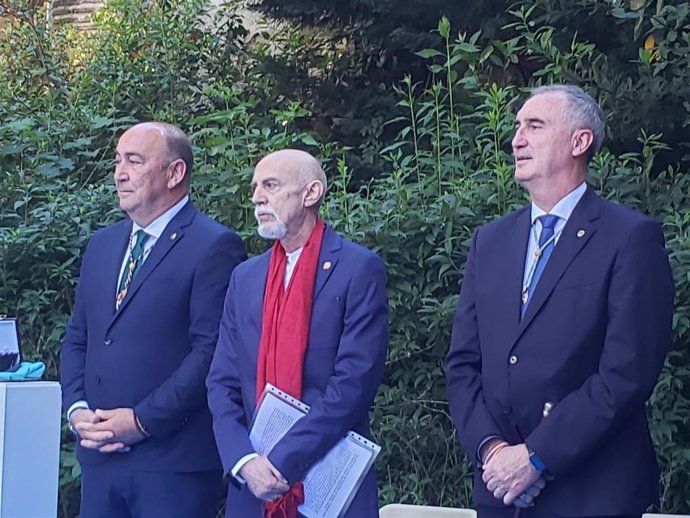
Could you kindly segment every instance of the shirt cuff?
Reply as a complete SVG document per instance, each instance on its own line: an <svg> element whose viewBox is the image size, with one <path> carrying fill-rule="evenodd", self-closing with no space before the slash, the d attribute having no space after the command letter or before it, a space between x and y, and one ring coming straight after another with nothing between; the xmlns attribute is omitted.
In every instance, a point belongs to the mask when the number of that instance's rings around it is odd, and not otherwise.
<svg viewBox="0 0 690 518"><path fill-rule="evenodd" d="M501 436L495 435L490 435L482 439L479 444L476 451L476 457L478 466L482 467L483 461L482 463L481 451L484 446L491 440L498 439L502 440Z"/></svg>
<svg viewBox="0 0 690 518"><path fill-rule="evenodd" d="M66 413L67 420L70 421L70 426L71 424L71 416L73 412L79 409L88 409L90 408L86 400L78 400L70 406Z"/></svg>
<svg viewBox="0 0 690 518"><path fill-rule="evenodd" d="M235 464L231 470L231 475L238 481L242 484L246 484L246 481L239 475L239 471L243 468L242 467L255 458L260 456L256 453L251 453L243 457Z"/></svg>

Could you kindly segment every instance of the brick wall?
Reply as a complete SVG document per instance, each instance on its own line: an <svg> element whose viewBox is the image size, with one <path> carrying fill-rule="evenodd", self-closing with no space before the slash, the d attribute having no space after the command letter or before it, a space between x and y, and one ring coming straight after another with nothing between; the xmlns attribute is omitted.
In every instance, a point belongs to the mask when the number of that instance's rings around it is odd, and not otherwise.
<svg viewBox="0 0 690 518"><path fill-rule="evenodd" d="M53 0L51 7L51 15L53 19L58 22L62 22L73 23L79 27L85 29L89 29L92 27L91 20L91 14L105 3L104 0ZM241 15L248 30L252 34L258 30L257 25L261 23L259 14L252 11L245 7L239 7L237 12ZM220 5L223 0L212 0L211 5Z"/></svg>
<svg viewBox="0 0 690 518"><path fill-rule="evenodd" d="M56 22L64 22L73 23L81 28L88 29L91 27L91 14L96 10L103 5L103 2L98 0L53 0L51 8L51 15Z"/></svg>

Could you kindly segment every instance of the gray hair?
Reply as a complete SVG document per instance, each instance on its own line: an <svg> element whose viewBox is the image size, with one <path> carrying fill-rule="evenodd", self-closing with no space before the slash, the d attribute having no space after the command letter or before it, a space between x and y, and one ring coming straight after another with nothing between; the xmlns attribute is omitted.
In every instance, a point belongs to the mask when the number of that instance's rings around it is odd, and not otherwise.
<svg viewBox="0 0 690 518"><path fill-rule="evenodd" d="M321 205L324 200L327 190L327 178L326 174L318 160L312 157L314 160L309 160L300 165L299 174L300 182L305 185L310 182L316 180L320 182L323 186L323 192L321 197L317 203L317 207Z"/></svg>
<svg viewBox="0 0 690 518"><path fill-rule="evenodd" d="M151 121L153 122L143 122L135 126L150 126L156 129L165 139L168 152L167 155L168 164L178 159L182 159L186 167L185 179L189 181L192 169L193 161L193 151L188 136L178 127L170 123Z"/></svg>
<svg viewBox="0 0 690 518"><path fill-rule="evenodd" d="M174 125L166 123L156 123L165 137L169 155L168 156L169 161L171 162L177 159L182 159L186 167L186 172L185 176L188 181L192 172L193 160L193 151L188 137L180 128Z"/></svg>
<svg viewBox="0 0 690 518"><path fill-rule="evenodd" d="M580 87L572 85L548 85L535 88L531 91L530 98L547 93L555 93L562 94L566 100L566 106L563 115L570 128L571 132L581 129L588 129L592 131L593 141L587 152L587 161L590 161L601 148L605 132L605 116L600 106Z"/></svg>

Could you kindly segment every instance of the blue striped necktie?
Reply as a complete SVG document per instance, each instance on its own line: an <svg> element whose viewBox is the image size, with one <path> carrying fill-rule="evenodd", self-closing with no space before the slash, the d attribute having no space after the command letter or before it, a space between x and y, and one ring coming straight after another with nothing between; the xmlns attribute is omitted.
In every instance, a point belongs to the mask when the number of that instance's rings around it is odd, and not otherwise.
<svg viewBox="0 0 690 518"><path fill-rule="evenodd" d="M526 293L526 297L521 306L521 317L524 316L527 306L531 300L535 289L552 252L555 245L555 239L552 239L555 232L555 226L560 218L558 215L546 214L537 218L541 223L542 229L539 237L536 264L534 268L534 272L529 282Z"/></svg>

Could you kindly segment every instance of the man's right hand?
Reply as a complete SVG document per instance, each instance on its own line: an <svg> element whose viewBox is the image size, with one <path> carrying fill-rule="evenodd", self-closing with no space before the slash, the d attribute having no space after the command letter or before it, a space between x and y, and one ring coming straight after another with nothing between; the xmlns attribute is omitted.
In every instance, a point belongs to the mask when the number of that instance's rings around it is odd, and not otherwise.
<svg viewBox="0 0 690 518"><path fill-rule="evenodd" d="M542 476L531 486L526 489L520 496L513 501L513 505L520 508L524 508L533 506L534 502L546 485L546 479Z"/></svg>
<svg viewBox="0 0 690 518"><path fill-rule="evenodd" d="M247 462L239 471L238 475L244 479L253 495L262 500L267 501L273 501L289 490L290 488L283 476L270 462L266 457L258 456Z"/></svg>
<svg viewBox="0 0 690 518"><path fill-rule="evenodd" d="M93 425L102 420L93 410L82 408L78 408L71 413L70 418L70 422L80 441L83 447L85 442L90 446L85 446L105 453L116 452L124 452L129 451L129 447L123 443L119 442L111 442L114 436L113 431L99 431L93 430Z"/></svg>

